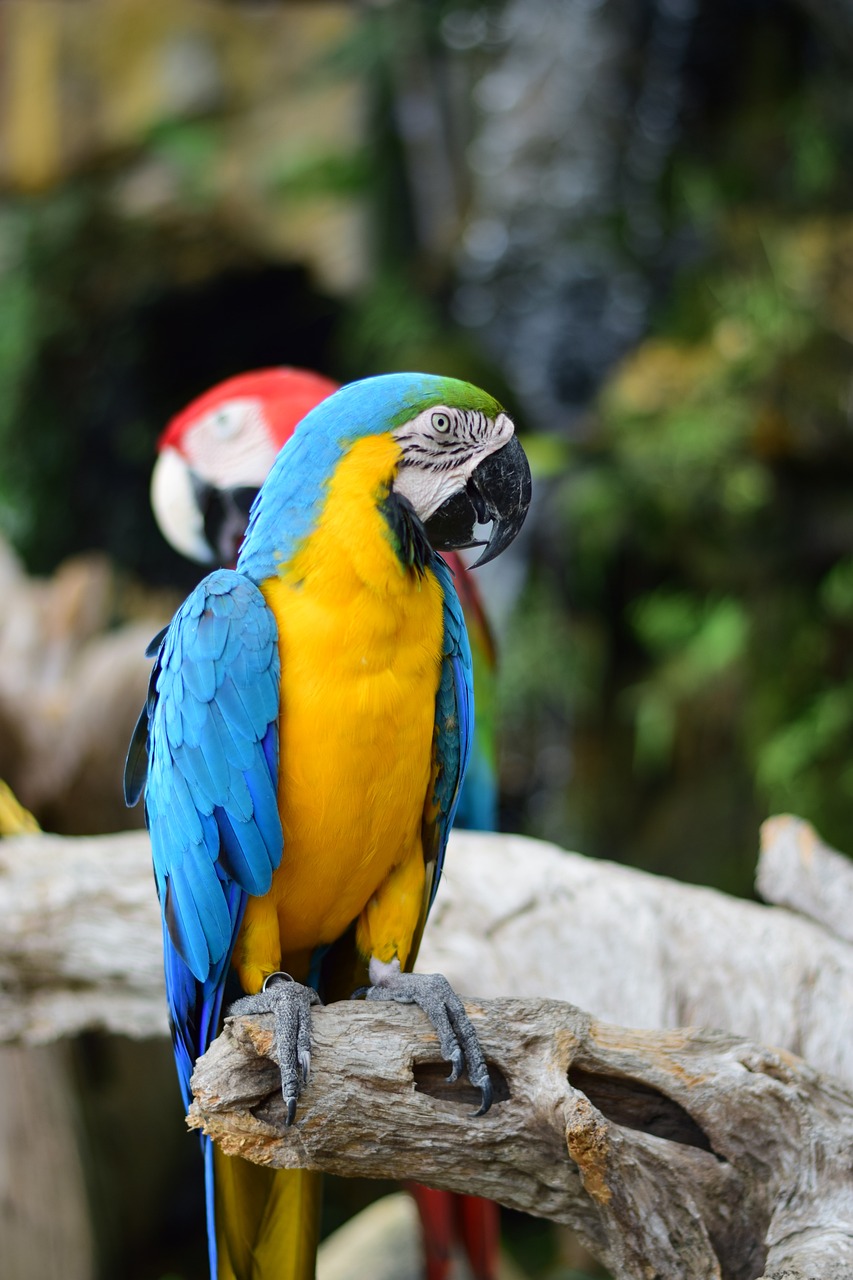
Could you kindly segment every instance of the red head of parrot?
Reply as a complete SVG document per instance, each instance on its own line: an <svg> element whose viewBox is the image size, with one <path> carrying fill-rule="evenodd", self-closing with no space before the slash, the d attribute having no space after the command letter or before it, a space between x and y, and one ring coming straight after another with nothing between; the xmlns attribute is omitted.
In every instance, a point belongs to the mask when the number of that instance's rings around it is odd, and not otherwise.
<svg viewBox="0 0 853 1280"><path fill-rule="evenodd" d="M245 530L249 509L278 452L303 416L338 388L336 383L312 371L285 367L248 372L226 380L195 399L169 422L158 443L158 457L151 480L151 500L157 522L166 539L185 556L205 564L234 564Z"/></svg>

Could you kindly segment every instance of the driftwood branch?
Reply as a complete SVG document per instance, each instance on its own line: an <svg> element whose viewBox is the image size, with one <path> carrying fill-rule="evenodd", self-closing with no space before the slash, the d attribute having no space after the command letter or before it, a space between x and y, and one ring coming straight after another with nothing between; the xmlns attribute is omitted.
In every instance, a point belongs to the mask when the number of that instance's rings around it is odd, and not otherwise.
<svg viewBox="0 0 853 1280"><path fill-rule="evenodd" d="M496 1199L506 1205L571 1225L619 1280L653 1276L661 1280L839 1279L853 1275L853 1180L849 1175L853 1132L853 1093L787 1053L771 1051L723 1033L694 1030L651 1032L609 1026L568 1005L552 1001L468 1002L496 1083L497 1099L487 1117L473 1118L476 1097L469 1085L447 1085L432 1031L418 1009L346 1003L315 1011L312 1071L294 1126L286 1130L269 1018L233 1019L196 1068L190 1123L213 1136L226 1151L271 1166L316 1168L340 1174L408 1178Z"/></svg>
<svg viewBox="0 0 853 1280"><path fill-rule="evenodd" d="M431 1034L416 1010L352 1004L316 1012L312 1078L294 1131L281 1134L277 1068L265 1057L270 1037L262 1023L231 1023L200 1067L201 1102L193 1115L246 1155L358 1173L411 1176L488 1195L572 1225L617 1276L827 1280L853 1274L850 1151L852 1102L841 1080L853 1085L853 951L836 903L850 894L846 860L822 848L813 832L793 818L765 824L759 880L763 893L788 905L765 906L581 857L522 837L454 834L440 893L421 950L420 969L444 971L459 990L512 998L472 1008L499 1085L499 1100L487 1117L473 1121L473 1096L443 1086ZM96 1027L137 1036L165 1035L160 926L144 832L81 839L29 835L0 840L0 1040L34 1043ZM688 1024L727 1027L732 1034L652 1030ZM623 1026L607 1026L545 996L570 1001ZM734 1035L777 1047L759 1049Z"/></svg>
<svg viewBox="0 0 853 1280"><path fill-rule="evenodd" d="M791 815L769 818L761 828L761 848L756 879L757 890L766 902L788 908L816 922L828 931L853 945L853 861L826 845L809 823Z"/></svg>
<svg viewBox="0 0 853 1280"><path fill-rule="evenodd" d="M795 1052L821 1070L853 1083L853 948L834 932L785 908L764 906L574 854L522 837L454 833L439 894L422 944L419 968L443 972L461 992L474 990L486 997L547 997L570 1001L614 1023L655 1028L689 1025L714 1026ZM138 1037L167 1034L159 917L145 832L127 832L112 836L69 838L46 835L20 836L0 842L0 1041L44 1042L94 1027ZM776 819L780 840L794 827L802 833L796 819ZM770 897L770 877L762 875L761 888ZM764 860L772 848L766 823Z"/></svg>
<svg viewBox="0 0 853 1280"><path fill-rule="evenodd" d="M150 846L145 832L126 832L119 835L78 838L41 834L16 836L0 842L0 1040L42 1044L93 1028L139 1037L167 1034L160 920L151 867Z"/></svg>

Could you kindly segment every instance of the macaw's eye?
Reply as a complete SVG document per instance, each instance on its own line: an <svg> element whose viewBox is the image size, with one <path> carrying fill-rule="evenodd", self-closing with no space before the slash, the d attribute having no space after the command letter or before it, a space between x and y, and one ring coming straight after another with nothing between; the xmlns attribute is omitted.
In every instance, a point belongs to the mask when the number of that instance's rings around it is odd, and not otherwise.
<svg viewBox="0 0 853 1280"><path fill-rule="evenodd" d="M451 424L450 416L446 413L440 412L432 413L431 421L433 428L440 433L446 433L450 430Z"/></svg>
<svg viewBox="0 0 853 1280"><path fill-rule="evenodd" d="M226 407L214 413L212 423L214 434L220 439L228 439L236 433L241 423L243 414L231 407Z"/></svg>

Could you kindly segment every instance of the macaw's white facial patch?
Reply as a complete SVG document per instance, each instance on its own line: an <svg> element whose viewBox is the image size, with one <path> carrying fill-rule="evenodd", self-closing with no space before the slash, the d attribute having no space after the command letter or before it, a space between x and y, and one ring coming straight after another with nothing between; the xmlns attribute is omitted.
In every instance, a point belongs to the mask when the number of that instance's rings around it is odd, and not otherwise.
<svg viewBox="0 0 853 1280"><path fill-rule="evenodd" d="M166 446L157 457L151 480L151 504L160 529L172 546L191 559L203 563L216 563L215 553L205 538L203 520L189 466L181 454L171 446Z"/></svg>
<svg viewBox="0 0 853 1280"><path fill-rule="evenodd" d="M427 521L447 499L463 489L479 464L508 443L514 433L514 424L507 414L501 412L492 420L480 411L443 406L435 406L422 412L396 430L393 435L403 451L393 491L409 500L420 520Z"/></svg>
<svg viewBox="0 0 853 1280"><path fill-rule="evenodd" d="M260 487L269 471L277 452L269 431L261 400L250 397L237 397L224 402L187 428L181 440L181 451L195 474L212 488Z"/></svg>

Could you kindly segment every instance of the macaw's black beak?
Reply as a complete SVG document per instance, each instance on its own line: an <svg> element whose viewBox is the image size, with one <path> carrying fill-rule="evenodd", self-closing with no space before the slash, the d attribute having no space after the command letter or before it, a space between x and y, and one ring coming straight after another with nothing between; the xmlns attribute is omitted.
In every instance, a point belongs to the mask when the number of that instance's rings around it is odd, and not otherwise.
<svg viewBox="0 0 853 1280"><path fill-rule="evenodd" d="M487 563L503 551L515 538L522 526L530 503L532 490L531 474L526 456L517 438L513 436L507 444L489 456L475 469L464 490L447 499L424 524L431 544L436 550L456 550L484 544L474 536L475 525L491 522L492 527L483 552L472 567Z"/></svg>
<svg viewBox="0 0 853 1280"><path fill-rule="evenodd" d="M255 487L246 486L222 489L210 485L192 473L193 488L198 506L202 516L205 539L215 554L216 560L221 564L229 566L234 564L245 534L251 506L258 491Z"/></svg>

